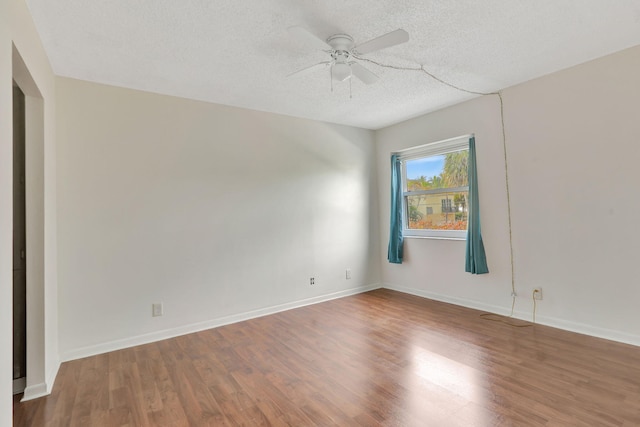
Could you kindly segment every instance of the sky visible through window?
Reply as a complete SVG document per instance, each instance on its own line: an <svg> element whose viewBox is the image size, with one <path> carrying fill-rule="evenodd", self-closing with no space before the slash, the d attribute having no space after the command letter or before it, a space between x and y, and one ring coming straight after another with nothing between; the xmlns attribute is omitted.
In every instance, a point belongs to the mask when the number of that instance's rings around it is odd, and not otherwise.
<svg viewBox="0 0 640 427"><path fill-rule="evenodd" d="M413 160L409 160L405 162L407 179L417 179L423 176L428 179L441 174L443 170L445 157L444 155L439 155Z"/></svg>

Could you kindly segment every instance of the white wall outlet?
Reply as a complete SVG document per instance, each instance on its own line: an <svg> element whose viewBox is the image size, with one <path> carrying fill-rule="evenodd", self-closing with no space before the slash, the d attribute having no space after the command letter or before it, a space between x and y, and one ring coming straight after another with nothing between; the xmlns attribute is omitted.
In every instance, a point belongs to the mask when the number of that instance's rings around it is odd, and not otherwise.
<svg viewBox="0 0 640 427"><path fill-rule="evenodd" d="M156 303L152 304L152 316L154 317L158 317L163 315L163 304L161 303Z"/></svg>
<svg viewBox="0 0 640 427"><path fill-rule="evenodd" d="M351 269L346 269L345 275L346 279L351 279L352 275L351 277Z"/></svg>
<svg viewBox="0 0 640 427"><path fill-rule="evenodd" d="M315 283L315 279L316 278L312 277L310 279L310 285L314 285Z"/></svg>
<svg viewBox="0 0 640 427"><path fill-rule="evenodd" d="M543 298L542 288L540 287L534 289L533 294L534 299L538 300L542 300Z"/></svg>

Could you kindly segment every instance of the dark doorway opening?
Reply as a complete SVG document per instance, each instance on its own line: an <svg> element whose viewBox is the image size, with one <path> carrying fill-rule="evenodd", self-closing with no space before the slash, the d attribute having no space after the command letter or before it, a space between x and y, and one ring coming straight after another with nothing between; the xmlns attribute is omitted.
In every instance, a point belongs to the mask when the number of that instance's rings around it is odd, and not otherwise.
<svg viewBox="0 0 640 427"><path fill-rule="evenodd" d="M25 98L24 94L14 81L13 88L13 390L14 394L23 392L26 384L26 330L26 195L26 147Z"/></svg>

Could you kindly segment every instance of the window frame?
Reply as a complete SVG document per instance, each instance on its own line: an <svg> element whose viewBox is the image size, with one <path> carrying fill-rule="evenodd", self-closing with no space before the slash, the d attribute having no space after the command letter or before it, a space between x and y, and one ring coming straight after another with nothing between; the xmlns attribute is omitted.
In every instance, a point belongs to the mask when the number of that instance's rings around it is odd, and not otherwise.
<svg viewBox="0 0 640 427"><path fill-rule="evenodd" d="M446 239L449 240L466 240L467 236L467 230L444 230L422 229L408 229L408 213L409 209L408 196L414 195L435 194L440 194L459 191L469 191L469 186L457 187L451 187L444 189L440 189L413 191L407 191L407 180L406 161L436 156L464 150L469 150L469 139L474 136L471 134L409 148L396 153L400 161L401 167L402 203L402 227L403 237L416 238Z"/></svg>

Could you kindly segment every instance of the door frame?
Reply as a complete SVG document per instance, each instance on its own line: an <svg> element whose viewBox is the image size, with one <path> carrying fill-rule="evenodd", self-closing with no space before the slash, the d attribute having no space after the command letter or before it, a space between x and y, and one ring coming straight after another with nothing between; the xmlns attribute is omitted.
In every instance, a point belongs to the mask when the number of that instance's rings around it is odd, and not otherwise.
<svg viewBox="0 0 640 427"><path fill-rule="evenodd" d="M13 345L13 394L22 393L26 386L26 356L27 352L26 345L26 334L27 330L26 321L26 198L26 119L25 115L26 111L25 97L23 92L14 80L12 89L13 119L13 171L12 175L13 197L13 258L12 262L13 272L13 334L14 338ZM19 364L19 373L21 377L15 379L16 371L16 328L25 329L20 331L22 336L18 345L23 351L17 355L20 359ZM16 310L23 313L23 317L16 319ZM21 228L16 230L16 224L22 224ZM16 201L22 206L17 210ZM16 295L23 295L17 302Z"/></svg>
<svg viewBox="0 0 640 427"><path fill-rule="evenodd" d="M44 113L44 100L39 89L15 45L13 45L12 64L13 79L25 95L25 156L26 226L27 268L26 272L27 290L26 296L27 302L27 363L26 370L27 374L23 400L28 400L48 394L51 384L47 384L45 365L45 272L44 245L45 241L44 224L45 189L44 174L44 130L45 126Z"/></svg>

